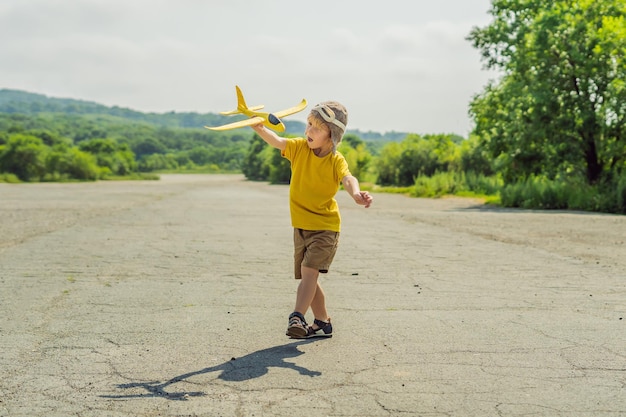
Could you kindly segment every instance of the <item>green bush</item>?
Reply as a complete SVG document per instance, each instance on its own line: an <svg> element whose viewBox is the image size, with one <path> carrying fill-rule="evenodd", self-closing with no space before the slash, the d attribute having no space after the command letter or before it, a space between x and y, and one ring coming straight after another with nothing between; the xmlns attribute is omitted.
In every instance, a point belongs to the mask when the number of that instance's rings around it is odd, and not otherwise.
<svg viewBox="0 0 626 417"><path fill-rule="evenodd" d="M169 170L173 171L177 170L179 166L178 162L173 154L160 154L156 153L151 155L142 157L138 163L138 168L140 172L161 171Z"/></svg>
<svg viewBox="0 0 626 417"><path fill-rule="evenodd" d="M495 175L487 175L471 171L467 171L459 174L463 180L466 190L481 195L497 195L501 189L503 184L502 179Z"/></svg>
<svg viewBox="0 0 626 417"><path fill-rule="evenodd" d="M45 175L46 171L45 160L49 149L40 138L30 135L18 134L10 135L6 144L0 146L0 172L5 172L15 174L21 181L38 181Z"/></svg>
<svg viewBox="0 0 626 417"><path fill-rule="evenodd" d="M626 173L624 173L617 182L616 192L616 196L617 212L618 213L626 214Z"/></svg>
<svg viewBox="0 0 626 417"><path fill-rule="evenodd" d="M400 144L395 142L392 142L383 147L383 148L375 163L375 168L378 173L378 177L376 183L383 186L400 186L398 178L399 174L399 169L398 169L402 148Z"/></svg>
<svg viewBox="0 0 626 417"><path fill-rule="evenodd" d="M84 152L75 147L57 146L50 151L47 155L46 162L46 174L43 179L46 181L58 181L71 179L95 181L103 174L101 168L97 165L97 161L94 155Z"/></svg>
<svg viewBox="0 0 626 417"><path fill-rule="evenodd" d="M84 152L87 152L96 156L97 164L101 167L107 167L113 175L127 175L136 170L137 166L134 155L130 148L127 144L119 143L112 139L92 139L79 142L79 149Z"/></svg>
<svg viewBox="0 0 626 417"><path fill-rule="evenodd" d="M424 175L416 178L414 186L409 194L415 197L439 197L445 195L464 194L468 193L478 195L496 195L499 191L501 187L501 181L495 176L490 177L472 172L468 173L458 172L442 172L429 177Z"/></svg>
<svg viewBox="0 0 626 417"><path fill-rule="evenodd" d="M363 141L355 135L351 134L347 134L344 138L338 148L338 150L345 158L352 174L360 180L363 181L368 176L368 170L373 158Z"/></svg>
<svg viewBox="0 0 626 417"><path fill-rule="evenodd" d="M588 185L584 179L549 180L544 177L533 176L525 180L507 185L501 189L501 204L506 207L518 207L528 209L564 209L614 213L626 213L626 177L622 176L616 180L596 185Z"/></svg>
<svg viewBox="0 0 626 417"><path fill-rule="evenodd" d="M255 134L250 143L249 146L248 152L244 158L242 166L242 172L248 180L257 181L264 181L269 179L270 170L267 161L267 156L270 151L269 146L265 143L261 137Z"/></svg>
<svg viewBox="0 0 626 417"><path fill-rule="evenodd" d="M266 149L266 163L269 169L268 181L272 184L289 184L291 179L291 166L289 160L283 157L282 156L280 151L274 148L268 146Z"/></svg>
<svg viewBox="0 0 626 417"><path fill-rule="evenodd" d="M19 178L14 174L10 173L0 173L0 183L19 183L21 182Z"/></svg>

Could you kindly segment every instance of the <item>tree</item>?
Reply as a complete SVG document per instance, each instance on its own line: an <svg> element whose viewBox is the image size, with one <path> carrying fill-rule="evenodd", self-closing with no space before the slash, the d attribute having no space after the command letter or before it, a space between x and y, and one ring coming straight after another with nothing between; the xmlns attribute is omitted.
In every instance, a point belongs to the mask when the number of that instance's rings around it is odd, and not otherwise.
<svg viewBox="0 0 626 417"><path fill-rule="evenodd" d="M485 28L474 28L468 38L479 49L488 68L499 70L502 75L501 80L492 82L471 102L470 111L476 123L475 133L480 136L483 144L497 160L497 164L507 181L515 181L539 173L551 178L581 174L590 185L626 171L626 140L623 127L626 123L626 2L618 0L493 0L490 12L494 20Z"/></svg>
<svg viewBox="0 0 626 417"><path fill-rule="evenodd" d="M100 169L97 164L96 157L90 153L84 152L75 147L59 145L51 149L46 158L46 180L53 180L65 178L69 178L81 180L97 180L100 173Z"/></svg>
<svg viewBox="0 0 626 417"><path fill-rule="evenodd" d="M259 135L255 134L250 143L248 152L243 161L242 170L243 173L247 179L255 181L263 181L269 179L269 167L266 162L263 152L267 147L267 145Z"/></svg>
<svg viewBox="0 0 626 417"><path fill-rule="evenodd" d="M391 142L384 146L379 156L376 160L376 168L378 173L377 184L388 186L398 185L398 178L399 174L398 169L402 148L400 144L396 142Z"/></svg>
<svg viewBox="0 0 626 417"><path fill-rule="evenodd" d="M267 146L262 153L266 155L266 163L269 168L268 180L272 184L289 184L291 179L291 165L288 159L283 157L280 150Z"/></svg>
<svg viewBox="0 0 626 417"><path fill-rule="evenodd" d="M493 165L491 159L486 154L485 150L481 147L477 136L470 136L470 138L460 143L459 170L465 173L471 173L480 174L486 176L490 176L494 175Z"/></svg>
<svg viewBox="0 0 626 417"><path fill-rule="evenodd" d="M161 170L177 170L179 167L177 160L173 154L152 154L141 159L138 163L138 169L143 172L147 172Z"/></svg>
<svg viewBox="0 0 626 417"><path fill-rule="evenodd" d="M108 168L113 175L127 175L135 171L137 167L134 154L127 144L121 144L112 139L91 139L79 143L79 150L90 153L96 156L97 162L99 166Z"/></svg>
<svg viewBox="0 0 626 417"><path fill-rule="evenodd" d="M339 152L344 156L348 164L352 174L363 181L367 173L370 164L372 160L372 156L363 140L354 134L346 134L344 137L338 148Z"/></svg>
<svg viewBox="0 0 626 417"><path fill-rule="evenodd" d="M409 186L414 185L417 177L422 176L430 177L439 172L449 171L459 164L459 147L456 143L460 137L444 134L422 136L415 134L408 134L400 144L393 142L384 146L380 155L377 159L376 166L378 173L377 183L381 185Z"/></svg>
<svg viewBox="0 0 626 417"><path fill-rule="evenodd" d="M21 134L15 134L10 136L6 144L0 147L0 172L5 172L15 174L20 180L27 181L38 181L46 174L46 160L48 148L40 138L34 136Z"/></svg>
<svg viewBox="0 0 626 417"><path fill-rule="evenodd" d="M131 146L132 149L137 158L141 158L145 156L156 154L162 154L166 153L167 149L162 143L153 137L147 137L138 141Z"/></svg>

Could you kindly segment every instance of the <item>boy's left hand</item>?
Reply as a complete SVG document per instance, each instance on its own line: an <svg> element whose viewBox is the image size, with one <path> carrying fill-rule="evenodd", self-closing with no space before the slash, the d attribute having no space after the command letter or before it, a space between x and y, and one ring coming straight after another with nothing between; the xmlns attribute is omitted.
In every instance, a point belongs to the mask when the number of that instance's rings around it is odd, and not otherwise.
<svg viewBox="0 0 626 417"><path fill-rule="evenodd" d="M356 203L360 205L364 205L367 209L371 204L373 200L373 197L366 191L360 191L360 192L353 195L353 197Z"/></svg>

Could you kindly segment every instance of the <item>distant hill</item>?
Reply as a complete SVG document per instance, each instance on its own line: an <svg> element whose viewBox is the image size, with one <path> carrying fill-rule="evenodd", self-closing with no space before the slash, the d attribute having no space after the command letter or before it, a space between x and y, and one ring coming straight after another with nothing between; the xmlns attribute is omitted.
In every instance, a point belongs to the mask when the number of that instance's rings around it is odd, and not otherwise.
<svg viewBox="0 0 626 417"><path fill-rule="evenodd" d="M110 107L94 102L82 100L63 98L54 98L39 94L16 90L0 89L0 113L14 114L15 113L32 115L43 113L60 113L72 115L107 115L121 118L137 122L142 122L164 127L195 128L201 128L205 125L216 125L232 121L230 117L211 113L203 114L191 112L146 113L116 106Z"/></svg>
<svg viewBox="0 0 626 417"><path fill-rule="evenodd" d="M71 115L106 115L162 127L179 128L201 128L206 125L215 126L238 120L232 116L225 116L215 113L179 112L153 113L146 113L116 106L109 107L95 102L77 99L48 97L46 95L11 89L0 89L0 113L34 115L44 113L59 113ZM367 141L401 141L407 133L397 132L388 132L384 134L370 131L364 132L357 130L348 130L348 133L352 133ZM296 135L304 134L305 124L298 121L284 120L287 132Z"/></svg>

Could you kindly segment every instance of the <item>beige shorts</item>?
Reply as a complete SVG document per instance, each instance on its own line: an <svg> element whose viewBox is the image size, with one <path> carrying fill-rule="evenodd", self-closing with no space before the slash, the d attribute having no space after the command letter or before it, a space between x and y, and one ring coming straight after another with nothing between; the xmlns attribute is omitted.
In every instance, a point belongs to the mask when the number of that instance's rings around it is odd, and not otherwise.
<svg viewBox="0 0 626 417"><path fill-rule="evenodd" d="M294 231L294 269L295 279L302 279L301 266L317 269L321 273L327 273L337 250L340 234L337 232L323 230L319 231L311 231L296 228Z"/></svg>

